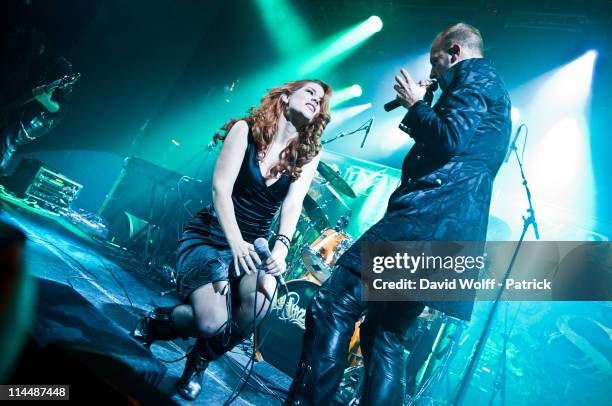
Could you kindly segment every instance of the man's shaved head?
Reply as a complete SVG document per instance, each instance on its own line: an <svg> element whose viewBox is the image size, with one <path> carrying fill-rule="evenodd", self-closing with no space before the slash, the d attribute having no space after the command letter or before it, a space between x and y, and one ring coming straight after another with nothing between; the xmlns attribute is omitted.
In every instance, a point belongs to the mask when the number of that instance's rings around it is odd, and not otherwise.
<svg viewBox="0 0 612 406"><path fill-rule="evenodd" d="M432 47L440 48L446 51L450 49L454 44L458 44L463 48L470 51L475 56L483 56L483 40L479 30L474 26L464 23L457 23L447 28L439 34L434 41Z"/></svg>
<svg viewBox="0 0 612 406"><path fill-rule="evenodd" d="M431 47L430 60L432 67L430 78L438 80L443 90L446 84L441 81L442 75L453 65L466 59L483 57L483 39L478 29L471 25L464 23L457 23L447 28L437 35Z"/></svg>

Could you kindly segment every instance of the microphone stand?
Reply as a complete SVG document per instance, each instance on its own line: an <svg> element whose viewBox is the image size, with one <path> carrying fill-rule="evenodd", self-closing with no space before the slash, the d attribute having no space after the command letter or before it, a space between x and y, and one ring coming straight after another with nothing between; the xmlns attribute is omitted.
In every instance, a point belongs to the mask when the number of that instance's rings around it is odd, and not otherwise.
<svg viewBox="0 0 612 406"><path fill-rule="evenodd" d="M476 369L476 367L482 355L484 348L489 336L490 330L506 284L525 236L530 226L533 226L535 238L539 240L540 238L532 202L531 193L525 175L522 162L518 154L515 139L510 148L514 152L518 162L523 184L526 194L529 207L527 210L527 216L522 216L523 222L523 227L522 232L510 262L502 280L502 285L496 295L495 299L487 317L485 324L469 363L465 375L461 381L452 405L459 406L465 403L467 391ZM506 344L504 341L504 352L502 355L502 365L505 370ZM505 386L505 371L502 372L504 378L498 381ZM495 388L494 390L502 389L502 393L505 393L504 388ZM504 403L504 399L502 399L502 404ZM507 340L508 336L503 339ZM495 396L496 392L494 392L493 397Z"/></svg>
<svg viewBox="0 0 612 406"><path fill-rule="evenodd" d="M342 132L338 135L327 140L320 141L322 145L324 145L328 144L340 138L342 138L348 135L351 135L361 131L366 131L366 137L369 132L371 128L374 119L373 117L369 119L358 128L352 131L348 132ZM365 142L365 137L364 140L361 145L362 149Z"/></svg>

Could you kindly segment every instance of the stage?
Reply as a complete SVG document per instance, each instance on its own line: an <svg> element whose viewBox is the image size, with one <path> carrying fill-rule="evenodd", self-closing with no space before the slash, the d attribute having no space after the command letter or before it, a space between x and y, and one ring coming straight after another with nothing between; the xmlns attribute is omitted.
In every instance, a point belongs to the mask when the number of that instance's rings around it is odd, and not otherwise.
<svg viewBox="0 0 612 406"><path fill-rule="evenodd" d="M170 285L154 280L160 278L149 278L136 267L132 269L119 264L120 260L115 260L104 250L73 234L54 220L6 206L0 215L0 220L17 226L27 234L25 257L26 268L31 276L58 283L73 289L90 303L109 320L109 326L99 326L100 331L118 329L127 334L135 325L137 318L157 306L169 306L179 302L174 293L161 297L158 293L172 289ZM193 402L189 402L176 395L175 385L184 367L184 360L164 364L167 370L158 388L179 404L222 405L239 383L238 379L248 360L247 351L251 352L250 343L246 342L212 364L206 371L204 382L203 396ZM279 403L272 394L266 393L256 383L258 379L279 390L287 390L291 379L266 362L255 362L251 379L235 402L238 405L266 405ZM157 342L151 348L151 357L169 361L182 358L192 341L177 340L170 342ZM70 311L76 311L77 307L67 307L63 314L67 318L71 317ZM36 319L35 329L40 328L40 320ZM95 340L89 344L96 348ZM78 333L73 339L80 340ZM64 303L55 303L60 308Z"/></svg>
<svg viewBox="0 0 612 406"><path fill-rule="evenodd" d="M611 132L612 0L536 2L531 1L315 0L183 1L130 0L9 0L0 18L0 246L0 402L14 385L70 385L69 399L85 404L164 404L346 406L381 404L387 406L612 405L608 384L612 378L612 143ZM227 278L233 299L226 302L218 293ZM263 321L254 311L262 303L271 305ZM236 346L238 339L254 328L252 336ZM193 304L176 308L181 296Z"/></svg>

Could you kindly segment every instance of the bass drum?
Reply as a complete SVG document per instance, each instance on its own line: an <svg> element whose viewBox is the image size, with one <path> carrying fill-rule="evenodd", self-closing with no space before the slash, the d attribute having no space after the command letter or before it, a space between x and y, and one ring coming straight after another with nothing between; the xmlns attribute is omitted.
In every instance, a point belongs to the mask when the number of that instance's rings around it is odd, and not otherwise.
<svg viewBox="0 0 612 406"><path fill-rule="evenodd" d="M320 286L312 276L307 274L304 278L287 282L288 294L279 295L276 303L269 315L257 330L255 339L259 357L291 377L294 377L301 354L305 324L306 309ZM358 365L361 360L361 354L359 348L358 327L360 323L358 321L349 348L349 365Z"/></svg>

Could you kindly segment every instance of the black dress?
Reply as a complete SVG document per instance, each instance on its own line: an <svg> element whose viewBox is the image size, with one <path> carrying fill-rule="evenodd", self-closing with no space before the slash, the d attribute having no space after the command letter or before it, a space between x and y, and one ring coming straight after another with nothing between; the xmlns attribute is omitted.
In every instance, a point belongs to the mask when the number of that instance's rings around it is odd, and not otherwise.
<svg viewBox="0 0 612 406"><path fill-rule="evenodd" d="M224 280L232 282L239 280L234 275L231 250L223 232L213 205L211 203L193 218L183 232L177 254L177 292L182 301L186 301L191 293L199 287L209 283ZM249 129L247 147L241 167L233 188L232 195L235 216L243 239L252 244L257 237L269 238L271 223L288 192L291 181L289 175L283 175L268 187L259 166L257 145Z"/></svg>

